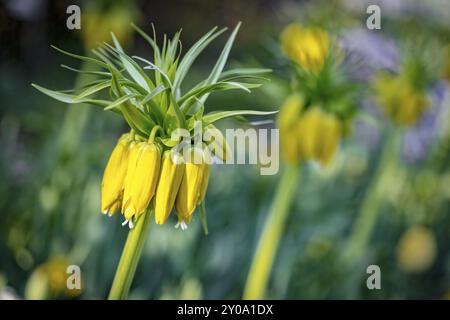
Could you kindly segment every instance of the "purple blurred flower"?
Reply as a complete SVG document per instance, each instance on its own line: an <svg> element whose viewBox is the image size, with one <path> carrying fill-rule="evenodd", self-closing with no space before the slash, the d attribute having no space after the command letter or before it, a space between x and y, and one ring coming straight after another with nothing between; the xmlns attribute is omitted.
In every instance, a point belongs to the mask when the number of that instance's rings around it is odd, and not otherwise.
<svg viewBox="0 0 450 320"><path fill-rule="evenodd" d="M401 157L403 161L412 164L418 163L424 159L428 153L439 132L439 118L443 110L442 106L445 94L446 86L439 82L431 91L429 97L431 104L430 108L425 112L421 120L414 126L407 129L403 137L401 149Z"/></svg>

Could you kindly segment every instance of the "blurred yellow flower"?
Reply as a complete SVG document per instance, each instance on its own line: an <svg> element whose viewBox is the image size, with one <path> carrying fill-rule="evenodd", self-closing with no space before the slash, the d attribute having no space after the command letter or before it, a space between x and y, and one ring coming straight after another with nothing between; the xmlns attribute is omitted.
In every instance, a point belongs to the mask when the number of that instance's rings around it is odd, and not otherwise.
<svg viewBox="0 0 450 320"><path fill-rule="evenodd" d="M424 227L420 226L413 226L403 234L397 246L396 255L399 266L404 270L408 272L422 272L427 270L433 263L435 259L437 250L434 236L432 232Z"/></svg>
<svg viewBox="0 0 450 320"><path fill-rule="evenodd" d="M343 126L342 121L330 113L324 111L318 107L312 106L302 112L302 99L295 95L288 98L282 107L278 119L278 125L280 129L280 141L283 154L285 159L291 164L295 164L302 160L315 160L320 162L322 166L327 166L331 161L339 145L343 131Z"/></svg>
<svg viewBox="0 0 450 320"><path fill-rule="evenodd" d="M81 33L86 49L90 50L95 48L100 44L111 39L111 32L113 32L119 41L125 44L130 42L133 30L130 23L136 19L136 11L128 6L124 7L116 5L106 10L94 9L87 10L83 15L83 24L81 29Z"/></svg>
<svg viewBox="0 0 450 320"><path fill-rule="evenodd" d="M444 65L442 71L442 77L448 81L450 81L450 45L448 45L444 50Z"/></svg>
<svg viewBox="0 0 450 320"><path fill-rule="evenodd" d="M429 105L429 101L424 92L415 88L406 78L399 76L395 76L384 73L380 73L375 78L373 86L376 96L377 101L385 114L394 121L403 125L411 125L417 122Z"/></svg>
<svg viewBox="0 0 450 320"><path fill-rule="evenodd" d="M34 300L53 299L62 294L68 297L75 297L81 294L82 289L68 289L67 284L68 275L67 270L69 263L67 259L63 256L55 256L52 257L44 263L38 266L33 272L27 282L25 290L25 298Z"/></svg>
<svg viewBox="0 0 450 320"><path fill-rule="evenodd" d="M280 139L281 149L283 153L284 158L291 164L295 164L299 162L300 158L298 147L297 125L299 120L300 113L303 107L303 102L302 98L298 95L292 95L288 97L280 109L279 116L278 114L277 124L280 131Z"/></svg>
<svg viewBox="0 0 450 320"><path fill-rule="evenodd" d="M287 26L281 33L281 43L282 49L285 55L305 69L309 71L318 71L323 67L325 59L328 53L330 44L328 33L320 28L308 27L310 28L304 27L296 23L294 23Z"/></svg>

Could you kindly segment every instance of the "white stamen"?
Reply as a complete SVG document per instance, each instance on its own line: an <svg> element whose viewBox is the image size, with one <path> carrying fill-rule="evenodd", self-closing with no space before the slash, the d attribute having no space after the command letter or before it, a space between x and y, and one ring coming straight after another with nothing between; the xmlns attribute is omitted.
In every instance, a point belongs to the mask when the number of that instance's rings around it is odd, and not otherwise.
<svg viewBox="0 0 450 320"><path fill-rule="evenodd" d="M105 215L108 214L108 210L106 210L101 213Z"/></svg>
<svg viewBox="0 0 450 320"><path fill-rule="evenodd" d="M122 226L125 226L129 221L130 220L125 220L122 224Z"/></svg>
<svg viewBox="0 0 450 320"><path fill-rule="evenodd" d="M183 231L187 229L188 227L188 226L184 220L182 221L177 223L175 226L176 229L181 228L182 231L183 229Z"/></svg>
<svg viewBox="0 0 450 320"><path fill-rule="evenodd" d="M134 224L131 218L129 221L129 228L132 229L134 228Z"/></svg>

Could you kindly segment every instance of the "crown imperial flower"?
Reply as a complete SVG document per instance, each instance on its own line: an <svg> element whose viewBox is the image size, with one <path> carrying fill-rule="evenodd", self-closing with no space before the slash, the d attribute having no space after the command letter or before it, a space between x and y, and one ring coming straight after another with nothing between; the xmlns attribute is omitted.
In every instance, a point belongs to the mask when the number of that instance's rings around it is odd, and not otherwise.
<svg viewBox="0 0 450 320"><path fill-rule="evenodd" d="M79 70L65 67L73 71L95 75L100 79L85 86L78 92L72 94L50 90L34 84L35 88L47 95L65 103L86 103L99 106L106 110L112 111L123 117L130 128L130 133L122 136L112 152L104 173L102 184L102 212L112 215L116 211L120 210L124 216L126 225L133 227L137 219L146 212L154 209L156 224L164 224L175 205L182 229L186 229L196 208L200 205L202 220L205 227L204 209L203 205L209 178L209 147L218 158L226 159L228 149L225 138L214 125L216 121L226 118L247 115L262 115L275 113L249 110L218 111L206 113L205 101L212 92L228 90L242 90L247 92L261 85L251 81L262 78L256 75L270 71L266 69L245 68L233 69L223 72L228 56L240 25L239 23L229 37L216 63L207 78L185 91L181 91L181 86L195 60L207 46L211 42L226 30L214 28L207 33L182 56L179 31L170 40L164 35L162 50L156 43L156 36L150 37L137 27L132 25L135 30L147 41L153 50L153 62L138 56L131 57L124 52L116 36L112 33L113 46L104 42L97 48L92 50L94 57L80 56L57 49L61 52L74 58L96 65L96 70ZM202 148L195 147L193 153L199 155L201 160L199 164L187 160L179 161L172 151L180 145L184 145L180 139L172 139L177 130L182 129L191 134L197 121L201 123L203 128L211 131L210 135L218 138L207 141L200 140ZM106 90L110 93L111 100L96 99L94 95ZM189 137L188 145L195 141L194 137Z"/></svg>
<svg viewBox="0 0 450 320"><path fill-rule="evenodd" d="M421 117L429 105L428 99L423 91L418 88L415 88L411 82L406 77L391 75L384 73L379 73L375 79L374 84L374 89L378 103L386 115L395 122L402 125L411 125L417 122Z"/></svg>

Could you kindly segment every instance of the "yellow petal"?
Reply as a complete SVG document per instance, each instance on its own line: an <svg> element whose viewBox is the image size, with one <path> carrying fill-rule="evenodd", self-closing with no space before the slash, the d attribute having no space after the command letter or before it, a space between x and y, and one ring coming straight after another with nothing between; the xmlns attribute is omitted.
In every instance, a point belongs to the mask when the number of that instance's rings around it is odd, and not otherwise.
<svg viewBox="0 0 450 320"><path fill-rule="evenodd" d="M102 212L112 214L116 210L112 210L111 206L122 199L123 186L127 168L128 151L129 141L129 135L125 133L119 140L116 146L112 152L104 172L101 187L101 208Z"/></svg>
<svg viewBox="0 0 450 320"><path fill-rule="evenodd" d="M187 161L185 165L183 178L180 187L175 203L175 207L178 215L179 221L185 221L189 223L198 202L201 191L202 181L204 170L205 163L201 163L197 164L192 161ZM203 157L203 152L204 151L193 148L193 153L202 153L198 156Z"/></svg>
<svg viewBox="0 0 450 320"><path fill-rule="evenodd" d="M335 117L331 115L326 115L322 121L321 130L322 133L321 138L320 154L318 155L319 160L323 166L327 166L332 160L340 141L341 133L341 122Z"/></svg>
<svg viewBox="0 0 450 320"><path fill-rule="evenodd" d="M305 69L312 71L316 71L321 69L329 50L329 40L328 33L319 28L305 28L298 24L289 24L283 31L280 37L282 49L285 55Z"/></svg>
<svg viewBox="0 0 450 320"><path fill-rule="evenodd" d="M139 152L135 170L131 184L131 204L135 215L140 215L145 211L154 195L159 177L160 172L161 156L159 147L154 144L152 144L145 142L139 142Z"/></svg>
<svg viewBox="0 0 450 320"><path fill-rule="evenodd" d="M171 150L165 151L163 156L161 172L155 196L155 220L157 224L163 224L167 219L172 209L181 184L184 172L184 163L182 163L182 157L174 153L173 156L178 158L174 162L172 158Z"/></svg>
<svg viewBox="0 0 450 320"><path fill-rule="evenodd" d="M131 198L132 186L134 174L136 170L137 161L139 154L139 150L137 141L132 141L129 146L129 153L126 174L124 182L124 189L122 205L122 212L127 220L133 216L134 211L131 205Z"/></svg>
<svg viewBox="0 0 450 320"><path fill-rule="evenodd" d="M318 147L320 132L320 123L322 115L322 111L317 107L312 107L304 113L300 121L299 126L300 134L299 138L301 146L302 158L307 160L313 159L317 156L319 148Z"/></svg>

